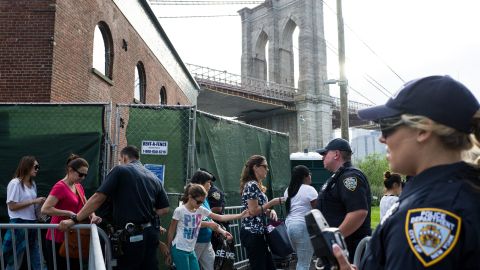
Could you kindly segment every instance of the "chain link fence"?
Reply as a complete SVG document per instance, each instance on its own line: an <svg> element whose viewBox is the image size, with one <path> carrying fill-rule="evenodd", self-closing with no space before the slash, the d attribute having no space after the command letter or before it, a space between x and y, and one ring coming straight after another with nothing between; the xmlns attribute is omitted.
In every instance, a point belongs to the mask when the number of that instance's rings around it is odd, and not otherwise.
<svg viewBox="0 0 480 270"><path fill-rule="evenodd" d="M113 156L118 157L119 151L124 147L128 145L134 145L138 147L141 152L141 159L143 164L151 164L159 167L159 173L156 174L164 183L165 189L171 192L182 192L185 182L193 174L194 166L195 128L196 110L196 106L170 106L154 105L132 104L118 104L116 108L115 117L115 138L113 150ZM118 160L114 160L113 165L118 164Z"/></svg>
<svg viewBox="0 0 480 270"><path fill-rule="evenodd" d="M22 156L34 156L40 165L40 169L35 179L39 196L46 196L54 184L65 175L65 163L69 155L73 153L79 155L87 160L89 164L89 174L82 183L88 195L93 193L108 171L109 167L110 130L111 104L101 103L0 103L0 161L0 199L5 199L7 185L12 178ZM0 208L0 220L8 220L6 208Z"/></svg>

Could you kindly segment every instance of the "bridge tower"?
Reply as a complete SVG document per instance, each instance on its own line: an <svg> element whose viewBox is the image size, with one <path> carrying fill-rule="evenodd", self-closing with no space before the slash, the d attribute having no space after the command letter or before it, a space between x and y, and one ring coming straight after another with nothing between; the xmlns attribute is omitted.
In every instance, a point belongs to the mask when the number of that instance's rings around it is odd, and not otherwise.
<svg viewBox="0 0 480 270"><path fill-rule="evenodd" d="M290 152L301 151L306 148L312 150L326 145L332 136L332 103L328 88L323 82L327 79L326 60L326 47L324 35L323 10L322 1L314 0L266 0L264 3L252 9L246 8L239 11L242 21L242 77L251 77L286 85L294 86L294 50L292 36L296 28L299 27L298 54L299 71L298 78L298 90L295 94L295 104L296 112L251 121L251 124L290 133ZM264 53L267 48L268 53Z"/></svg>

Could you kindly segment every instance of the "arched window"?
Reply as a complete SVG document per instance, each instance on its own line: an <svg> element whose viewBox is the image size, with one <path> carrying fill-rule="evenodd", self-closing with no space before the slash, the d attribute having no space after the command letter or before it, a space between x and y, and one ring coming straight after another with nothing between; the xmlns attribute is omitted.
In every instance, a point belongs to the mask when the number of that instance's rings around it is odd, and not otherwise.
<svg viewBox="0 0 480 270"><path fill-rule="evenodd" d="M269 59L269 39L267 34L263 30L258 37L255 48L255 57L253 60L253 77L263 80L268 81L270 80L268 57Z"/></svg>
<svg viewBox="0 0 480 270"><path fill-rule="evenodd" d="M146 97L145 99L146 89L146 79L145 70L143 65L142 62L138 62L135 69L135 73L134 94L134 100L135 102L146 103Z"/></svg>
<svg viewBox="0 0 480 270"><path fill-rule="evenodd" d="M159 104L166 105L167 103L167 95L166 90L164 86L162 86L159 94Z"/></svg>
<svg viewBox="0 0 480 270"><path fill-rule="evenodd" d="M113 43L111 35L109 28L106 23L102 22L96 25L94 33L93 56L93 68L100 73L105 76L111 79L112 78L113 56Z"/></svg>

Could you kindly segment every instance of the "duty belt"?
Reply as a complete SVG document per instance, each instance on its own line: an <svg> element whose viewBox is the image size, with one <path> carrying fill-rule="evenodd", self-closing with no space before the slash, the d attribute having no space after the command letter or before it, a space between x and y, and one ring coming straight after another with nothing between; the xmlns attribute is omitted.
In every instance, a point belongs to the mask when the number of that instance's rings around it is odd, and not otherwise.
<svg viewBox="0 0 480 270"><path fill-rule="evenodd" d="M152 226L152 223L150 222L146 223L140 224L128 223L127 223L124 228L124 230L131 234L139 233L143 232L143 230L147 228Z"/></svg>

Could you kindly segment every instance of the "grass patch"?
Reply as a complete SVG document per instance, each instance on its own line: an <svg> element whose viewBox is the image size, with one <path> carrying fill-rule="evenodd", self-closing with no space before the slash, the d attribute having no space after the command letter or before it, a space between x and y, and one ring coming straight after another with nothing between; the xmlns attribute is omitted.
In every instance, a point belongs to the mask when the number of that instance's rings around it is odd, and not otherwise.
<svg viewBox="0 0 480 270"><path fill-rule="evenodd" d="M372 206L371 209L371 225L372 231L376 228L380 221L380 210L379 206Z"/></svg>

